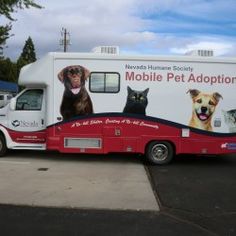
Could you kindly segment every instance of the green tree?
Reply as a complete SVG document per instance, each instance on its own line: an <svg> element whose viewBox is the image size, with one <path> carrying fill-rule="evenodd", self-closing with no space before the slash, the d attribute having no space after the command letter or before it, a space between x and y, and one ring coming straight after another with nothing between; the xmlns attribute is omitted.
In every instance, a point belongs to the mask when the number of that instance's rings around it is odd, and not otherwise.
<svg viewBox="0 0 236 236"><path fill-rule="evenodd" d="M9 58L3 59L5 58L0 58L0 80L11 82L17 82L20 70L24 65L31 63L35 61L36 61L36 57L34 45L32 40L30 36L26 41L21 54L17 61L17 63L12 62Z"/></svg>
<svg viewBox="0 0 236 236"><path fill-rule="evenodd" d="M7 18L8 20L12 21L16 20L10 15L18 9L21 9L33 7L38 8L42 8L42 7L34 2L34 0L0 0L0 17L3 16ZM3 48L5 44L7 39L12 35L9 33L11 29L11 23L10 23L6 25L0 25L0 51L4 49Z"/></svg>
<svg viewBox="0 0 236 236"><path fill-rule="evenodd" d="M6 59L0 59L0 80L11 82L17 82L17 68L16 63L10 62L12 61L8 58Z"/></svg>
<svg viewBox="0 0 236 236"><path fill-rule="evenodd" d="M17 70L19 75L19 73L21 68L26 65L28 64L36 61L36 56L34 44L30 36L26 41L21 54L17 61Z"/></svg>
<svg viewBox="0 0 236 236"><path fill-rule="evenodd" d="M23 48L23 50L20 56L20 58L23 58L27 65L28 64L36 61L36 57L34 44L31 38L32 37L28 37L28 39L27 39Z"/></svg>
<svg viewBox="0 0 236 236"><path fill-rule="evenodd" d="M5 26L0 26L0 52L4 51L3 50L3 48L7 39L11 36L9 32L10 31L12 26L10 25L12 24L9 24Z"/></svg>

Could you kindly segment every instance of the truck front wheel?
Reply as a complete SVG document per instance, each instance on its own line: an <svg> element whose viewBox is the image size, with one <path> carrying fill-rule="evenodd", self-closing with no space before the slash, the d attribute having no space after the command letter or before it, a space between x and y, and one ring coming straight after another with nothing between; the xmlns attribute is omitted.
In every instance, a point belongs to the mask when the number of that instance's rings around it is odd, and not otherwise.
<svg viewBox="0 0 236 236"><path fill-rule="evenodd" d="M4 137L1 133L0 135L0 157L4 156L6 154L7 150L6 142Z"/></svg>
<svg viewBox="0 0 236 236"><path fill-rule="evenodd" d="M164 141L152 141L147 147L146 152L146 156L150 163L151 162L152 164L159 165L168 164L173 158L174 154L174 150L172 145L168 142Z"/></svg>

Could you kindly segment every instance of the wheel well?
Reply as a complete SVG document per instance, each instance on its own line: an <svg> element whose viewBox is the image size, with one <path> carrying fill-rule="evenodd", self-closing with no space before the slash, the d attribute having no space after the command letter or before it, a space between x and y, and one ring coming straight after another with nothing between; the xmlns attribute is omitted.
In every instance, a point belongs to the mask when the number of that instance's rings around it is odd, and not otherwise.
<svg viewBox="0 0 236 236"><path fill-rule="evenodd" d="M0 137L2 137L3 138L6 145L7 145L7 140L5 135L3 131L0 130Z"/></svg>
<svg viewBox="0 0 236 236"><path fill-rule="evenodd" d="M0 129L0 136L2 136L5 140L6 142L6 139L4 134Z"/></svg>
<svg viewBox="0 0 236 236"><path fill-rule="evenodd" d="M6 139L4 134L1 130L0 133L0 143L1 141L0 150L0 157L6 156L5 155L8 149L6 143Z"/></svg>
<svg viewBox="0 0 236 236"><path fill-rule="evenodd" d="M145 148L145 152L146 154L149 145L153 142L158 142L163 143L161 142L166 142L170 144L172 146L174 155L175 155L176 151L176 147L174 143L172 141L163 139L164 140L160 139L162 140L151 140L146 144Z"/></svg>

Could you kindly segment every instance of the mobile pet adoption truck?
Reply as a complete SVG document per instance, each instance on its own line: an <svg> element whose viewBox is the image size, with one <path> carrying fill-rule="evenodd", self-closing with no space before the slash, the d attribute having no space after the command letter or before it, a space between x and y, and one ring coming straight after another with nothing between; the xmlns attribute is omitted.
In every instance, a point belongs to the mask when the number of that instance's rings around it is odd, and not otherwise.
<svg viewBox="0 0 236 236"><path fill-rule="evenodd" d="M64 153L94 153L98 154L111 153L134 153L145 154L148 160L155 164L166 164L177 154L217 154L236 153L236 59L228 58L181 56L132 56L89 53L50 53L39 60L22 68L18 83L26 88L9 102L9 104L0 110L0 156L4 155L8 149L55 150Z"/></svg>

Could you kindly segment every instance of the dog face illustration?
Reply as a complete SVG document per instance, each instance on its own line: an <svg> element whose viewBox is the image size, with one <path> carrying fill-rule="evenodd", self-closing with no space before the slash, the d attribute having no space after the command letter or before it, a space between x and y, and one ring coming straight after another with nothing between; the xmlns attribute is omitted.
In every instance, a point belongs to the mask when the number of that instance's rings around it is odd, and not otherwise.
<svg viewBox="0 0 236 236"><path fill-rule="evenodd" d="M215 111L217 105L222 97L219 93L215 92L211 94L201 92L201 91L195 89L191 89L187 92L189 92L192 99L193 104L192 107L193 108L192 112L192 116L190 122L190 126L207 130L211 131L212 130L211 123L212 116Z"/></svg>
<svg viewBox="0 0 236 236"><path fill-rule="evenodd" d="M82 86L83 87L85 84L85 82L89 76L90 72L85 68L81 66L77 65L75 66L69 66L63 69L58 75L58 77L63 84L64 82L65 88L65 89L75 95L79 93Z"/></svg>
<svg viewBox="0 0 236 236"><path fill-rule="evenodd" d="M90 73L89 70L82 66L78 65L74 65L63 68L58 75L59 80L64 84L64 92L60 108L60 111L64 121L80 115L87 115L93 113L93 105L90 97L85 87L85 83L88 78Z"/></svg>

